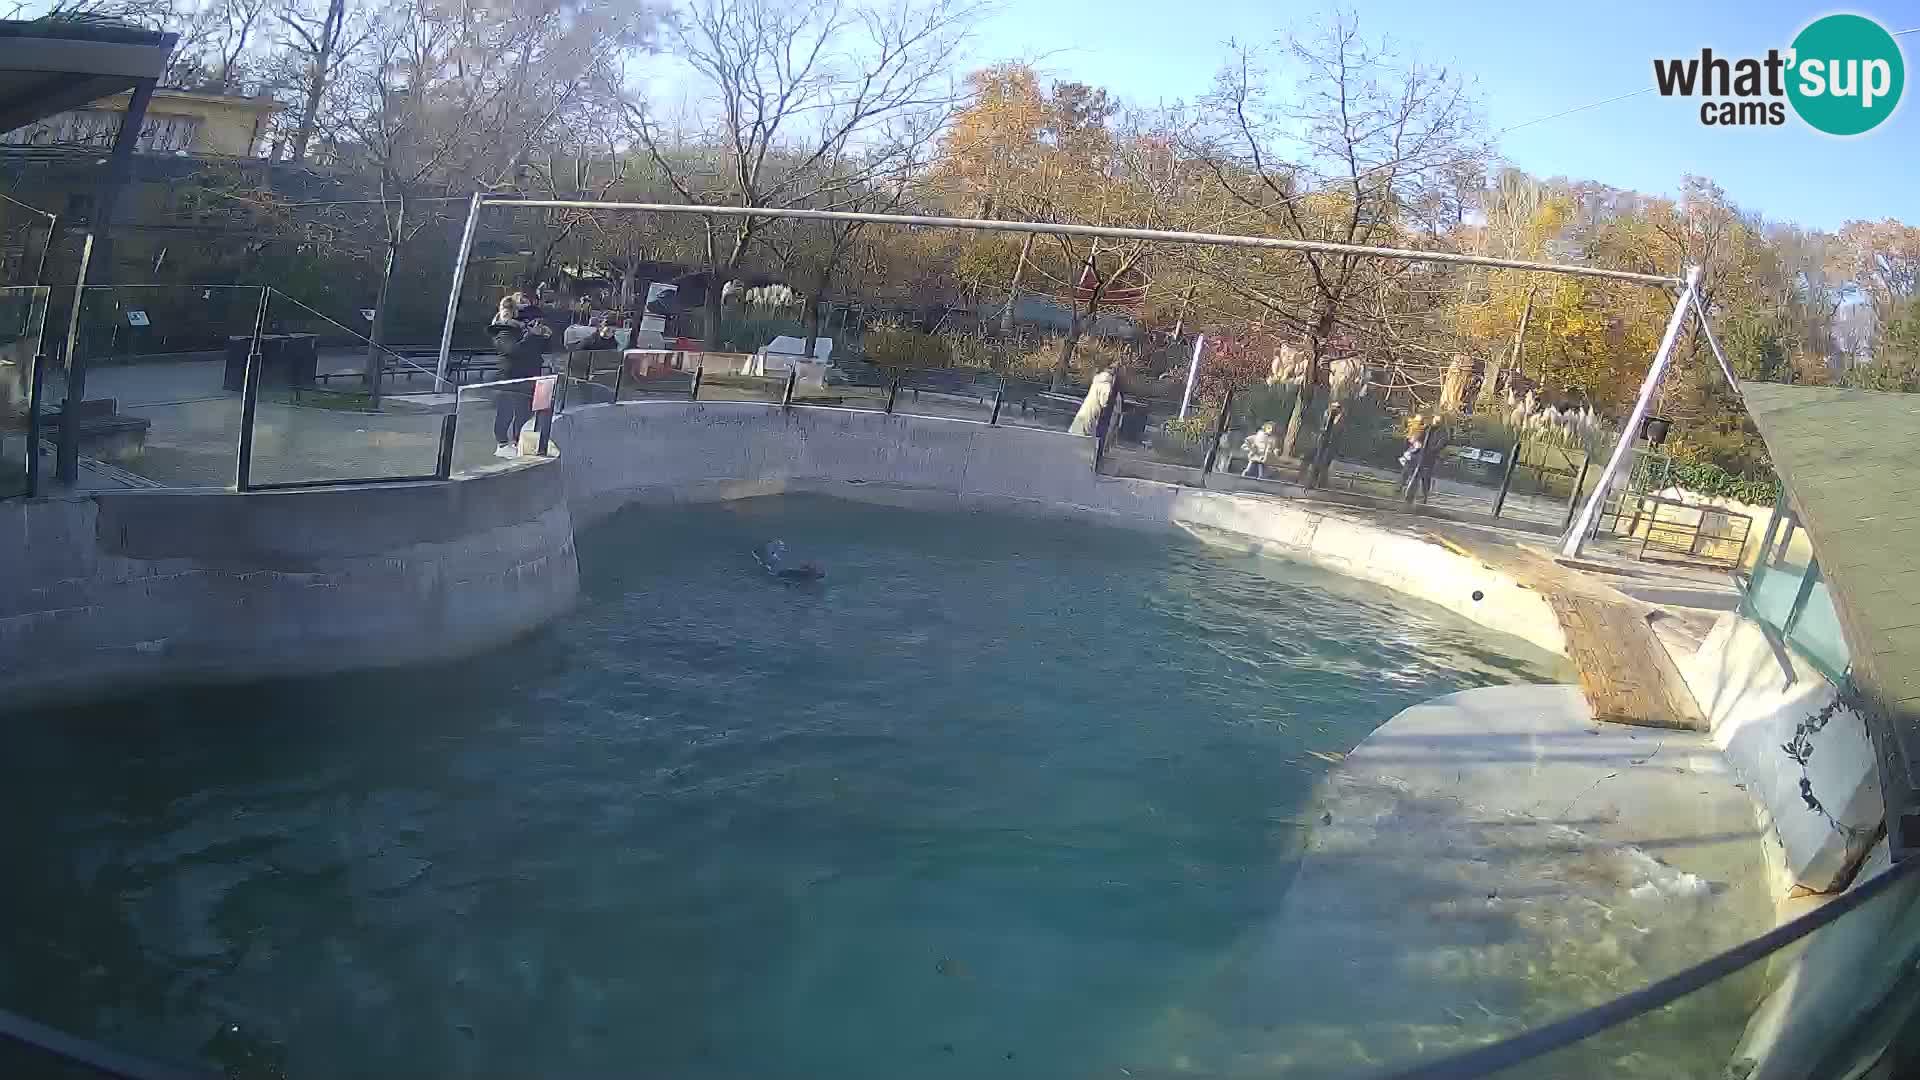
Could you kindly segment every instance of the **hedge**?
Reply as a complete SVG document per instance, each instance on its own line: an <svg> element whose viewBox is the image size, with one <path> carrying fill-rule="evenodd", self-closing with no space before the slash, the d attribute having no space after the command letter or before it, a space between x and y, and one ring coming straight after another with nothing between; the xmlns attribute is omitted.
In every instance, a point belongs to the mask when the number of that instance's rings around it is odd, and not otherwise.
<svg viewBox="0 0 1920 1080"><path fill-rule="evenodd" d="M1777 479L1770 475L1759 477L1742 476L1710 462L1684 464L1675 462L1668 477L1674 486L1705 495L1726 498L1755 506L1769 506L1777 500L1779 489Z"/></svg>

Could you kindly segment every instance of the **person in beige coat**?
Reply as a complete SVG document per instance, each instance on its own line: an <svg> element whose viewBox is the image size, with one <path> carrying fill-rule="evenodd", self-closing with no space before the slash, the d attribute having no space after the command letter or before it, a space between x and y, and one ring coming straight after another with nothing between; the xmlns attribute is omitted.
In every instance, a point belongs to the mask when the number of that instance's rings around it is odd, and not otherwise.
<svg viewBox="0 0 1920 1080"><path fill-rule="evenodd" d="M1094 435L1100 418L1108 406L1116 388L1116 377L1113 367L1101 371L1094 377L1084 400L1069 427L1069 433L1077 435Z"/></svg>
<svg viewBox="0 0 1920 1080"><path fill-rule="evenodd" d="M1279 456L1279 443L1275 422L1268 422L1242 442L1242 452L1248 460L1242 476L1258 479L1266 479L1265 466L1274 462Z"/></svg>

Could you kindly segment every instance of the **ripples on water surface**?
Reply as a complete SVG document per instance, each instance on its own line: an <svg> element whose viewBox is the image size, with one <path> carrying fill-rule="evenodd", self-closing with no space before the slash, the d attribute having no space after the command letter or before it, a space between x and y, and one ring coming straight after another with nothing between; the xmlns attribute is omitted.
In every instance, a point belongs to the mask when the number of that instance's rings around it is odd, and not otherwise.
<svg viewBox="0 0 1920 1080"><path fill-rule="evenodd" d="M10 886L0 896L0 1005L149 1053L251 1061L257 1074L337 1076L1034 1077L1153 1075L1179 1056L1143 1034L1199 972L1275 911L1288 880L1323 751L1345 751L1404 706L1461 687L1554 678L1554 660L1446 614L1333 576L1182 540L988 515L928 514L793 497L680 510L631 509L580 538L583 601L570 617L513 647L451 666L154 696L137 703L9 717L11 751L0 765ZM788 586L760 573L749 551L774 536L831 570L824 586Z"/></svg>

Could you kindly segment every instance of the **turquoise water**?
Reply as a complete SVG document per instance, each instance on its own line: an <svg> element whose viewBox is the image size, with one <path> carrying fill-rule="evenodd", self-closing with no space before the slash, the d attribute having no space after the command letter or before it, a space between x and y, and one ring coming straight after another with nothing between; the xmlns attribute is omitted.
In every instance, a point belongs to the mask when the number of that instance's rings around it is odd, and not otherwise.
<svg viewBox="0 0 1920 1080"><path fill-rule="evenodd" d="M152 696L134 704L9 716L11 751L0 764L8 888L0 891L0 1005L131 1050L241 1064L246 1075L339 1076L1018 1077L1161 1075L1180 1054L1149 1036L1189 983L1277 910L1307 829L1311 793L1327 762L1408 704L1462 687L1554 678L1555 660L1442 612L1317 571L1186 540L998 516L920 513L790 496L702 508L628 510L580 538L583 601L569 618L506 649L451 666ZM830 569L823 585L783 584L757 570L750 550L774 536Z"/></svg>

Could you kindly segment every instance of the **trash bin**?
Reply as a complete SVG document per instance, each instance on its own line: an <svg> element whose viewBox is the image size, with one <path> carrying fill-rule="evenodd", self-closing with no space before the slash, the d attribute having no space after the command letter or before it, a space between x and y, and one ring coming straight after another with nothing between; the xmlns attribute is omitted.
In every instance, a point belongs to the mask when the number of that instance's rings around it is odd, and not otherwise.
<svg viewBox="0 0 1920 1080"><path fill-rule="evenodd" d="M262 385L308 387L313 386L317 363L317 336L310 334L271 334L261 336L262 368ZM227 340L223 386L227 391L243 391L246 365L252 338L243 336L230 336Z"/></svg>

